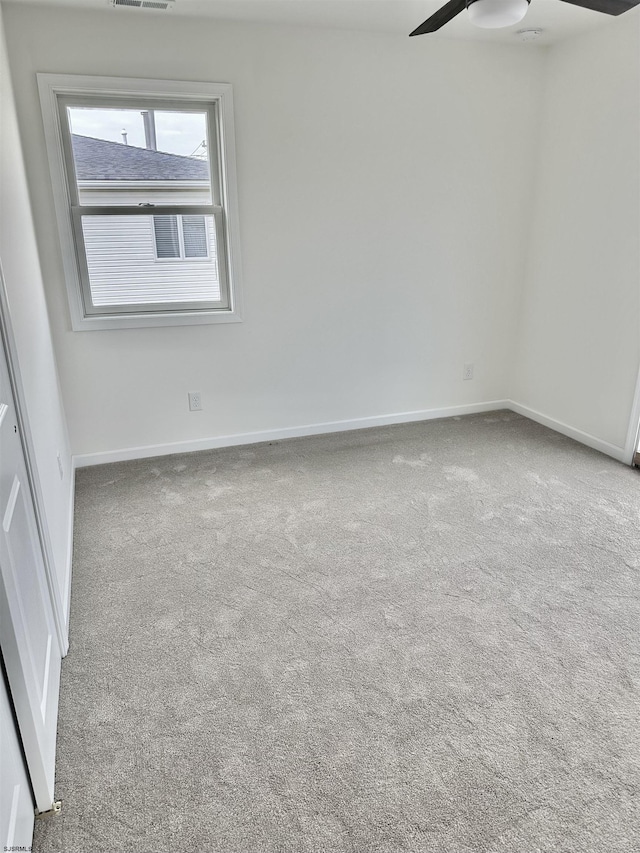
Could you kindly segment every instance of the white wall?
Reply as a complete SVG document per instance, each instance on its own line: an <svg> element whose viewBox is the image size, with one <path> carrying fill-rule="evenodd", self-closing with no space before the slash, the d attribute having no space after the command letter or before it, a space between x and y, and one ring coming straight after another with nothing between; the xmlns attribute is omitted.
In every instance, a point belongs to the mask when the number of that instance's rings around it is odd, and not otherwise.
<svg viewBox="0 0 640 853"><path fill-rule="evenodd" d="M614 19L600 30L561 43L549 50L542 115L534 216L529 253L529 267L521 318L514 399L554 421L562 422L615 449L624 447L640 359L640 17L638 9Z"/></svg>
<svg viewBox="0 0 640 853"><path fill-rule="evenodd" d="M39 241L47 267L47 293L74 453L81 454L503 399L509 394L523 271L542 72L539 49L529 44L507 46L362 33L199 21L123 10L81 11L5 5L12 66ZM35 78L38 71L230 82L234 85L245 315L243 324L72 333L70 327ZM188 390L201 390L205 412L187 412ZM475 361L475 380L462 382L462 366Z"/></svg>
<svg viewBox="0 0 640 853"><path fill-rule="evenodd" d="M31 212L24 164L7 59L2 10L0 10L0 127L2 138L0 149L0 258L9 305L10 320L18 356L23 402L28 416L36 466L41 490L55 571L65 618L67 613L71 557L71 526L73 510L71 456L53 349L43 282ZM62 457L63 477L58 474L57 452Z"/></svg>

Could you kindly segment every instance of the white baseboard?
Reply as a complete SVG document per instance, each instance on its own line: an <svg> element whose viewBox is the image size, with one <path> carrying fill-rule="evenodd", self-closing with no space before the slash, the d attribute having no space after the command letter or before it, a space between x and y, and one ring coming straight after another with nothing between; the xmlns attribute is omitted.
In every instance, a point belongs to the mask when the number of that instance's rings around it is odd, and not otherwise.
<svg viewBox="0 0 640 853"><path fill-rule="evenodd" d="M505 407L534 421L552 429L585 445L627 464L631 464L631 459L625 447L618 446L605 441L521 404L510 400L506 402Z"/></svg>
<svg viewBox="0 0 640 853"><path fill-rule="evenodd" d="M124 448L119 450L73 455L73 469L77 468L123 461L257 443L381 426L413 422L507 409L539 423L626 464L631 464L633 452L629 453L626 447L615 445L512 400L505 399L479 403L375 416L268 430L226 435L180 442Z"/></svg>
<svg viewBox="0 0 640 853"><path fill-rule="evenodd" d="M500 410L511 407L510 401L506 400L494 401L424 410L305 425L271 430L234 434L180 442L127 448L111 451L73 455L74 468L174 454L271 441L396 424L405 423Z"/></svg>

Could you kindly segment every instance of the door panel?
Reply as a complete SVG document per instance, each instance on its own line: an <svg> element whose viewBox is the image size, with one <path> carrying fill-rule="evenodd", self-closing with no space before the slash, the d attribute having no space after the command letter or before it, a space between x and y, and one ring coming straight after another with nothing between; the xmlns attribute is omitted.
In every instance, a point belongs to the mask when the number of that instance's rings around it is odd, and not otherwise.
<svg viewBox="0 0 640 853"><path fill-rule="evenodd" d="M0 672L0 736L2 771L0 775L0 842L4 851L19 848L30 849L34 822L34 808L25 766L20 748L4 677Z"/></svg>
<svg viewBox="0 0 640 853"><path fill-rule="evenodd" d="M5 579L5 584L15 589L19 612L17 614L24 637L25 652L42 716L46 710L46 702L50 672L52 641L51 627L44 616L46 612L46 604L39 585L32 585L32 579L27 575L19 575L20 566L37 565L38 557L33 539L34 532L30 525L28 497L20 480L15 475L2 524L8 552L7 571L11 573L10 584Z"/></svg>
<svg viewBox="0 0 640 853"><path fill-rule="evenodd" d="M4 349L0 342L0 640L9 685L38 811L48 811L54 800L55 741L61 657L47 584L41 547Z"/></svg>

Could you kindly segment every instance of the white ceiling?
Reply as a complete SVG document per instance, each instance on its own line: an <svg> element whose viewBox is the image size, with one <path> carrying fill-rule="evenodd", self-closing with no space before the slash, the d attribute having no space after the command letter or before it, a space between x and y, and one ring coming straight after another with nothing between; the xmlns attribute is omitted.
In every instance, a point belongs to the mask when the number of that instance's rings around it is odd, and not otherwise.
<svg viewBox="0 0 640 853"><path fill-rule="evenodd" d="M125 8L111 8L111 0L12 0L23 4L109 10L111 14L120 16L159 15L169 18L177 16L199 17L233 20L395 33L406 35L444 4L447 0L176 0L174 8L168 12L156 12ZM609 16L581 8L559 0L533 0L524 20L516 26L499 30L483 30L473 26L467 19L465 11L435 34L419 36L421 40L440 38L455 38L485 40L513 43L522 40L517 31L524 29L539 29L544 32L535 43L542 45L552 43L588 30L607 25L613 19ZM638 11L637 7L624 15L635 18Z"/></svg>

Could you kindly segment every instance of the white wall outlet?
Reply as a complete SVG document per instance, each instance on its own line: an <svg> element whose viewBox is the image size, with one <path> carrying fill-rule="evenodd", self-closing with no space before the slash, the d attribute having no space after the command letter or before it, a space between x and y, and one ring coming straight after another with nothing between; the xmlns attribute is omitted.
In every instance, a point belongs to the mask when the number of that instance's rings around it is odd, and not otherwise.
<svg viewBox="0 0 640 853"><path fill-rule="evenodd" d="M189 411L202 411L202 399L201 392L198 391L194 392L188 392L189 406Z"/></svg>
<svg viewBox="0 0 640 853"><path fill-rule="evenodd" d="M474 363L465 363L463 366L463 380L472 380L474 377Z"/></svg>
<svg viewBox="0 0 640 853"><path fill-rule="evenodd" d="M62 480L64 476L64 472L61 455L60 451L58 451L56 456L57 460L59 475L61 480Z"/></svg>

